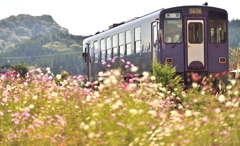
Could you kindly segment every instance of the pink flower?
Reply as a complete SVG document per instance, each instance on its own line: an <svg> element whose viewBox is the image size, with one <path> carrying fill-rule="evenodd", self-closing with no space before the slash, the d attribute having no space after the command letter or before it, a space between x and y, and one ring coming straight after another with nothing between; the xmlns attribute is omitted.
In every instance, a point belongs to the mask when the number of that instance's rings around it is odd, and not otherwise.
<svg viewBox="0 0 240 146"><path fill-rule="evenodd" d="M224 71L223 73L222 71L222 75L225 75L227 72L228 71Z"/></svg>
<svg viewBox="0 0 240 146"><path fill-rule="evenodd" d="M117 122L117 125L122 127L126 127L125 126L123 123L119 122Z"/></svg>
<svg viewBox="0 0 240 146"><path fill-rule="evenodd" d="M208 119L207 115L206 117L205 115L202 119L203 123L207 123Z"/></svg>
<svg viewBox="0 0 240 146"><path fill-rule="evenodd" d="M216 114L217 113L220 113L221 109L219 108L215 109Z"/></svg>
<svg viewBox="0 0 240 146"><path fill-rule="evenodd" d="M1 112L0 110L0 116L4 115L3 114L2 110Z"/></svg>
<svg viewBox="0 0 240 146"><path fill-rule="evenodd" d="M13 120L15 124L19 124L19 120L16 118Z"/></svg>
<svg viewBox="0 0 240 146"><path fill-rule="evenodd" d="M112 66L109 64L106 66L109 68Z"/></svg>
<svg viewBox="0 0 240 146"><path fill-rule="evenodd" d="M219 77L220 74L218 73L214 75L215 78Z"/></svg>
<svg viewBox="0 0 240 146"><path fill-rule="evenodd" d="M115 58L114 57L111 61L113 64L115 62Z"/></svg>
<svg viewBox="0 0 240 146"><path fill-rule="evenodd" d="M236 62L233 62L232 65L234 67L238 66L237 65Z"/></svg>
<svg viewBox="0 0 240 146"><path fill-rule="evenodd" d="M198 81L199 79L198 74L194 73L191 74L192 76L193 81Z"/></svg>
<svg viewBox="0 0 240 146"><path fill-rule="evenodd" d="M100 135L103 135L105 133L101 131L98 131L99 136Z"/></svg>
<svg viewBox="0 0 240 146"><path fill-rule="evenodd" d="M120 59L122 60L120 61L124 63L126 61L124 59Z"/></svg>
<svg viewBox="0 0 240 146"><path fill-rule="evenodd" d="M125 65L126 70L128 67L129 69L129 65Z"/></svg>
<svg viewBox="0 0 240 146"><path fill-rule="evenodd" d="M222 131L218 134L223 135L227 135L227 131L225 130Z"/></svg>
<svg viewBox="0 0 240 146"><path fill-rule="evenodd" d="M185 138L184 143L189 143L189 141L190 140L186 139Z"/></svg>
<svg viewBox="0 0 240 146"><path fill-rule="evenodd" d="M105 65L106 64L105 60L103 63L102 61L102 65Z"/></svg>
<svg viewBox="0 0 240 146"><path fill-rule="evenodd" d="M7 102L7 98L3 98L2 100L3 102Z"/></svg>

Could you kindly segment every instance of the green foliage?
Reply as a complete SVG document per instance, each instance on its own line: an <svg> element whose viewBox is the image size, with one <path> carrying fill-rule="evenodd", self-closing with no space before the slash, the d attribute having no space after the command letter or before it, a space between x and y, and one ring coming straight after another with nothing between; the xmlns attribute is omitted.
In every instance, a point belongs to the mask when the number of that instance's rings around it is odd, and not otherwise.
<svg viewBox="0 0 240 146"><path fill-rule="evenodd" d="M0 98L1 102L0 111L0 146L28 146L32 145L71 146L154 146L162 145L169 146L217 146L236 146L240 145L239 132L239 121L240 117L239 102L239 84L232 82L232 88L227 88L229 94L224 95L220 94L216 95L208 94L206 90L199 91L194 89L190 91L181 93L185 99L181 106L176 107L176 103L171 101L172 96L168 94L167 87L155 83L149 82L150 78L146 72L145 79L138 83L128 83L124 82L119 70L112 70L106 73L106 80L100 84L98 92L79 86L83 79L67 76L67 72L63 72L61 77L66 78L63 82L67 86L56 86L49 69L46 75L40 69L31 70L23 83L18 81L23 79L10 76L1 77L0 87ZM163 94L159 94L158 88L166 89ZM5 87L6 80L12 82Z"/></svg>
<svg viewBox="0 0 240 146"><path fill-rule="evenodd" d="M237 69L237 67L240 67L240 46L236 48L231 48L230 46L229 51L229 56L230 62L229 60L230 63L230 67L234 68L232 69Z"/></svg>
<svg viewBox="0 0 240 146"><path fill-rule="evenodd" d="M0 21L0 39L4 40L7 44L3 49L4 51L12 49L13 46L27 39L31 38L40 34L53 34L64 33L68 34L68 30L67 29L62 27L55 22L52 17L48 15L37 16L33 16L21 14L17 16L11 16L7 18Z"/></svg>
<svg viewBox="0 0 240 146"><path fill-rule="evenodd" d="M161 64L155 60L154 59L152 66L153 72L153 76L157 77L156 78L156 83L160 83L164 85L162 86L168 86L170 90L174 91L174 88L178 88L181 89L181 87L180 82L182 78L180 77L182 76L176 75L176 68L174 67L172 67L172 65L167 63Z"/></svg>
<svg viewBox="0 0 240 146"><path fill-rule="evenodd" d="M15 46L12 50L0 54L0 62L4 63L6 60L10 60L11 64L18 64L22 60L29 66L34 66L43 68L50 67L54 74L60 74L61 70L65 70L71 73L78 74L82 74L83 72L82 68L83 63L82 54L82 40L87 37L81 36L76 36L68 34L62 33L58 33L60 34L55 34L39 35L32 38L28 40L23 41ZM8 59L7 56L11 56Z"/></svg>
<svg viewBox="0 0 240 146"><path fill-rule="evenodd" d="M16 73L20 74L20 77L25 78L26 73L28 72L28 68L27 67L24 63L24 62L19 63L21 64L15 64L12 66L12 70L16 71Z"/></svg>
<svg viewBox="0 0 240 146"><path fill-rule="evenodd" d="M236 48L229 48L229 65L232 70L236 70L240 69L240 46ZM236 73L229 74L230 79L231 78L235 78L236 79L240 76L239 73L240 72L236 72Z"/></svg>
<svg viewBox="0 0 240 146"><path fill-rule="evenodd" d="M69 73L63 70L64 71L61 71L60 75L57 75L54 79L55 83L60 86L64 84L61 83L63 83L65 79L66 81L69 76Z"/></svg>

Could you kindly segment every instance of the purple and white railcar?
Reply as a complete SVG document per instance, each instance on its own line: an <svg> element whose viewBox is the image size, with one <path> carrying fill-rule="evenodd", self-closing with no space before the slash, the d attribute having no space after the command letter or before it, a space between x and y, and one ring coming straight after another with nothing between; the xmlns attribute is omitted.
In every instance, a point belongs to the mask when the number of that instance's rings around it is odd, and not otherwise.
<svg viewBox="0 0 240 146"><path fill-rule="evenodd" d="M211 74L218 74L229 70L228 55L228 14L226 10L218 8L205 5L197 5L181 6L164 9L159 10L143 16L134 18L131 20L117 24L111 25L108 30L96 34L88 38L83 41L84 54L86 65L85 72L89 80L92 81L96 79L98 72L105 70L101 63L104 61L108 61L114 58L118 60L122 58L130 62L139 67L139 75L144 71L151 71L151 65L153 60L155 59L162 63L171 63L176 69L177 74L182 76L186 85L191 83L191 73L197 73L201 76L208 76ZM219 76L223 78L225 76Z"/></svg>

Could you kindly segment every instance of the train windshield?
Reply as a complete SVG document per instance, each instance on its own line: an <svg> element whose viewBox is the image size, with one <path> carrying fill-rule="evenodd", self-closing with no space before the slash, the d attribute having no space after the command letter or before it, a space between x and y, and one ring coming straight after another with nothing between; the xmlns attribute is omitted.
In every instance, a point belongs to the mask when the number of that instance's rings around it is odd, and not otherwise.
<svg viewBox="0 0 240 146"><path fill-rule="evenodd" d="M213 11L209 11L208 30L209 28L209 42L212 43L222 43L226 42L226 36L227 15L224 13Z"/></svg>
<svg viewBox="0 0 240 146"><path fill-rule="evenodd" d="M182 29L183 31L182 22L182 14L179 12L175 12L171 13L165 13L164 18L164 42L167 43L181 43L182 41Z"/></svg>

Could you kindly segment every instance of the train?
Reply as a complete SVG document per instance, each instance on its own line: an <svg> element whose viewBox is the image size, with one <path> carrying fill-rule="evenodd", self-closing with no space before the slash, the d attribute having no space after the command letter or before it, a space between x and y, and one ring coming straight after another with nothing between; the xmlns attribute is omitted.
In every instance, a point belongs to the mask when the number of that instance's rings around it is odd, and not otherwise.
<svg viewBox="0 0 240 146"><path fill-rule="evenodd" d="M176 74L181 76L185 85L187 86L192 84L191 75L195 73L202 77L216 76L225 82L227 81L227 76L222 72L228 72L229 68L228 28L228 14L226 10L221 8L209 6L205 3L201 5L192 5L178 6L167 8L163 8L140 17L136 17L124 22L116 23L109 26L109 29L95 34L83 40L83 55L85 62L85 67L84 71L88 81L93 81L98 79L98 72L105 71L106 69L102 64L113 59L123 59L130 62L139 68L138 73L140 74L145 71L152 72L152 60L157 60L160 64L168 63L176 68Z"/></svg>

